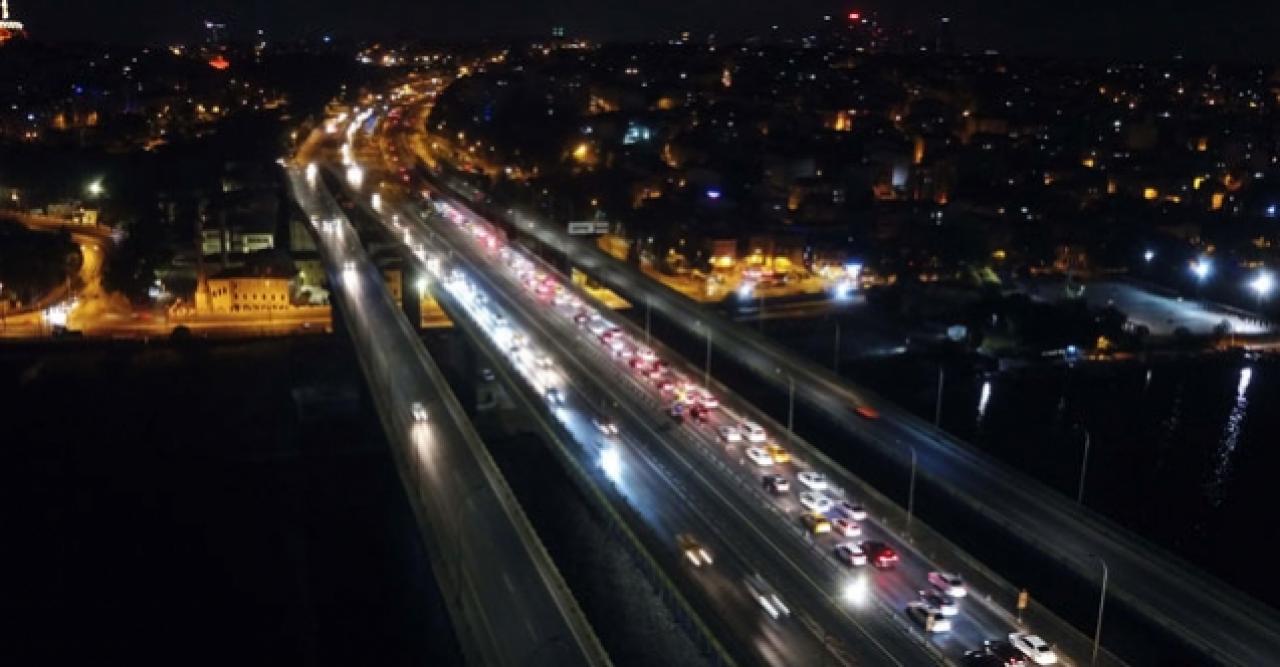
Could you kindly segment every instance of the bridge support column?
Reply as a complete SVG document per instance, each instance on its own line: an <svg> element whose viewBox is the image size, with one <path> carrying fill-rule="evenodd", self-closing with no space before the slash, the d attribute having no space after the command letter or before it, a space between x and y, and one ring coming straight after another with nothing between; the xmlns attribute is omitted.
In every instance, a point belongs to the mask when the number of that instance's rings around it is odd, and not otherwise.
<svg viewBox="0 0 1280 667"><path fill-rule="evenodd" d="M422 330L422 310L421 306L422 292L419 285L425 285L425 272L414 262L407 262L400 272L401 280L400 288L402 309L410 324L420 334Z"/></svg>

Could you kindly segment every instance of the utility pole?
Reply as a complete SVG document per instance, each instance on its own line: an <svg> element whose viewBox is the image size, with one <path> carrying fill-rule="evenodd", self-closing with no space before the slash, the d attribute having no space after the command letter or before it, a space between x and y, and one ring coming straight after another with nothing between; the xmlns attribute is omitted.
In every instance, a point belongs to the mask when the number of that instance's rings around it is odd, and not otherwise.
<svg viewBox="0 0 1280 667"><path fill-rule="evenodd" d="M650 297L646 296L645 301L645 335L646 345L651 344L651 301Z"/></svg>
<svg viewBox="0 0 1280 667"><path fill-rule="evenodd" d="M709 386L712 349L712 336L710 326L706 326L706 349L704 367L704 386Z"/></svg>
<svg viewBox="0 0 1280 667"><path fill-rule="evenodd" d="M1079 477L1077 495L1077 503L1082 504L1084 490L1091 440L1090 432L1086 429L1084 429L1085 436L1084 441L1082 463Z"/></svg>
<svg viewBox="0 0 1280 667"><path fill-rule="evenodd" d="M836 320L835 327L835 337L833 357L833 371L838 374L841 354L841 331L840 322Z"/></svg>
<svg viewBox="0 0 1280 667"><path fill-rule="evenodd" d="M935 427L940 428L940 423L942 410L944 382L945 376L945 366L941 365L939 367L937 389L935 411Z"/></svg>
<svg viewBox="0 0 1280 667"><path fill-rule="evenodd" d="M1096 664L1100 641L1100 636L1102 628L1104 607L1105 603L1109 573L1108 567L1104 559L1095 554L1091 554L1092 557L1097 559L1102 567L1102 575L1101 590L1097 613L1097 618L1090 662L1090 667L1092 667Z"/></svg>
<svg viewBox="0 0 1280 667"><path fill-rule="evenodd" d="M908 534L912 525L913 518L914 496L917 462L917 453L914 446L909 446L911 457L911 468L909 486L909 493L907 509L907 520L906 522Z"/></svg>

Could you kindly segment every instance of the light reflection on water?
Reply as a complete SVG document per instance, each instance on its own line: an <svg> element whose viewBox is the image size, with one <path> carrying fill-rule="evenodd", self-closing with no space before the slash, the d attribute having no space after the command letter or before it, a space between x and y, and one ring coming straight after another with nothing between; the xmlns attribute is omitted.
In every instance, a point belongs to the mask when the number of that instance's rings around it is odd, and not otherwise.
<svg viewBox="0 0 1280 667"><path fill-rule="evenodd" d="M1247 392L1252 379L1253 371L1249 366L1241 370L1237 388L1236 401L1227 419L1219 445L1214 456L1214 467L1205 491L1208 502L1214 507L1220 507L1226 498L1226 487L1230 479L1236 449L1241 435L1243 422L1246 416L1248 404Z"/></svg>

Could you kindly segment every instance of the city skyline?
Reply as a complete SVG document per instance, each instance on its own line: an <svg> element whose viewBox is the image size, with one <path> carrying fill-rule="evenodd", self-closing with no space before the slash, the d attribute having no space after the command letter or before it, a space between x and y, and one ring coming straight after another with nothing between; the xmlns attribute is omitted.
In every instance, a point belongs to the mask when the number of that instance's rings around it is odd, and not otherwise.
<svg viewBox="0 0 1280 667"><path fill-rule="evenodd" d="M231 38L251 39L260 28L270 37L293 39L329 34L343 39L414 38L452 42L488 38L523 38L549 35L553 26L564 26L569 32L600 40L659 40L687 29L701 35L716 33L726 41L766 33L773 24L793 34L819 26L823 16L841 17L852 11L877 14L886 24L928 34L943 17L950 18L958 41L969 51L993 49L1008 53L1059 57L1163 59L1181 56L1193 60L1266 61L1274 52L1268 35L1280 26L1280 7L1266 6L1235 10L1211 4L1127 3L1119 6L1095 0L1079 3L1052 3L1035 6L1003 0L918 0L906 5L884 2L814 2L801 9L762 0L691 5L665 0L625 8L575 0L567 0L550 6L499 0L437 2L427 5L390 0L362 4L359 12L333 0L304 3L297 0L270 3L214 2L172 4L149 0L134 0L127 4L150 18L140 25L118 6L77 0L58 3L28 3L12 8L34 36L47 41L93 41L135 43L165 43L198 40L205 19L227 22Z"/></svg>

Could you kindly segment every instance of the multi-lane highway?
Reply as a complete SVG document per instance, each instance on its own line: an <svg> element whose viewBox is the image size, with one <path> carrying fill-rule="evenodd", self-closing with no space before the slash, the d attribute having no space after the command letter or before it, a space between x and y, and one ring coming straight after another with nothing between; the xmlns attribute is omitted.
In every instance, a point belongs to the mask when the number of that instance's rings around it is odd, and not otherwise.
<svg viewBox="0 0 1280 667"><path fill-rule="evenodd" d="M837 486L843 475L814 476L830 465L816 460L784 462L779 447L766 463L748 442L726 442L744 421L755 420L765 425L737 438L781 440L780 430L746 404L717 388L724 405L705 405L711 390L694 386L698 373L663 347L639 345L642 335L619 321L608 321L588 298L502 242L500 233L460 209L445 210L454 221L419 239L396 220L413 218L411 210L389 215L386 193L379 193L378 203L393 234L406 234L406 243L446 243L451 255L466 261L469 271L454 282L465 285L458 300L483 299L483 313L476 316L510 337L512 326L520 326L518 345L502 340L517 369L529 365L530 359L559 360L555 372L574 388L555 386L556 412L572 422L577 411L568 410L585 384L590 388L586 406L611 405L610 414L593 416L613 420L620 430L612 465L626 457L639 461L655 460L658 471L678 493L650 493L648 497L664 502L638 505L651 511L693 504L707 516L699 523L715 546L728 546L748 572L762 572L804 616L807 626L864 661L910 664L946 657L957 660L965 650L1015 629L1010 618L975 595L959 602L960 614L944 617L954 629L925 636L924 627L913 626L902 611L930 587L926 574L937 567L862 515L858 502ZM838 543L856 547L867 541L887 543L898 552L898 567L881 571L868 567L840 565L834 549ZM823 530L832 523L849 535L812 534L801 524L802 502L819 503L812 496L827 496L835 505L821 522ZM676 401L701 415L676 424L669 411ZM653 361L647 361L650 349L675 380L655 381ZM764 485L765 475L779 475L792 489L771 493ZM869 594L865 608L850 602L865 584ZM607 341L600 339L600 328L620 330ZM927 624L940 631L943 617L936 613ZM541 275L536 285L528 283L528 274ZM755 609L754 616L769 616L768 609ZM640 441L625 445L635 433ZM499 302L503 309L493 325ZM862 520L850 521L851 511ZM842 500L849 509L837 509Z"/></svg>
<svg viewBox="0 0 1280 667"><path fill-rule="evenodd" d="M1109 569L1109 592L1145 618L1213 659L1232 664L1269 664L1280 654L1280 615L1268 607L1080 506L1043 484L996 461L881 398L784 349L755 331L722 318L644 276L641 272L534 216L512 211L506 222L546 247L567 257L570 263L633 301L644 303L695 338L711 338L716 354L730 356L759 380L785 392L794 383L796 400L907 468L915 457L920 478L959 502L961 506L1033 547L1046 559L1077 573L1083 580L1097 581L1102 563ZM854 413L857 406L870 406L881 416L868 420ZM469 206L465 197L448 196L456 206Z"/></svg>
<svg viewBox="0 0 1280 667"><path fill-rule="evenodd" d="M356 233L326 189L296 168L288 167L287 174L292 195L317 227L318 245L333 289L332 296L355 348L408 495L424 533L424 540L468 660L477 664L530 665L608 665L604 650L458 403L414 331L390 297L380 273L369 260Z"/></svg>

